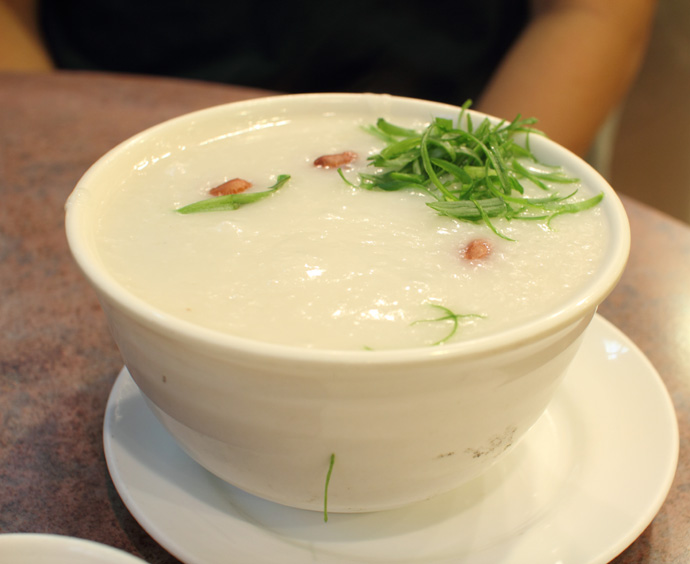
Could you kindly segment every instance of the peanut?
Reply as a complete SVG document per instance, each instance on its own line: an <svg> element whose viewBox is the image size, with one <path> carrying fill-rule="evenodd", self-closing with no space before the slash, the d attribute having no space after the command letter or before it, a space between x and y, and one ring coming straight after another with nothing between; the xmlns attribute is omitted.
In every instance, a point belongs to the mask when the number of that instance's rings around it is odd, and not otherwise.
<svg viewBox="0 0 690 564"><path fill-rule="evenodd" d="M249 189L252 185L251 183L240 178L234 178L214 188L209 191L210 195L215 196L221 196L241 193Z"/></svg>
<svg viewBox="0 0 690 564"><path fill-rule="evenodd" d="M341 153L335 154L323 155L314 160L314 166L324 168L337 168L355 161L358 157L357 153L350 151L346 151Z"/></svg>
<svg viewBox="0 0 690 564"><path fill-rule="evenodd" d="M486 258L491 254L492 250L490 243L488 241L481 239L474 239L463 249L463 257L467 260L478 260Z"/></svg>

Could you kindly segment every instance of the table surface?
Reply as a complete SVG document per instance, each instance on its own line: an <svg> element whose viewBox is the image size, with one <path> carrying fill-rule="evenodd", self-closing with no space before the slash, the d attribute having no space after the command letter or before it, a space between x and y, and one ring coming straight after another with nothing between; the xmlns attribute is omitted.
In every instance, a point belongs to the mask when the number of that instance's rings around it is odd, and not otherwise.
<svg viewBox="0 0 690 564"><path fill-rule="evenodd" d="M102 425L107 396L122 365L94 293L73 263L64 237L63 208L66 198L84 171L108 149L148 126L191 110L266 94L258 90L205 83L146 77L77 73L0 75L0 533L33 532L66 534L102 542L131 552L152 563L172 563L178 561L159 546L135 521L117 494L106 468L102 443ZM690 453L688 449L690 400L690 227L623 195L633 234L630 261L618 287L598 310L626 334L645 352L660 374L675 404L680 430L680 462L670 494L654 521L629 548L615 559L614 563L690 563Z"/></svg>

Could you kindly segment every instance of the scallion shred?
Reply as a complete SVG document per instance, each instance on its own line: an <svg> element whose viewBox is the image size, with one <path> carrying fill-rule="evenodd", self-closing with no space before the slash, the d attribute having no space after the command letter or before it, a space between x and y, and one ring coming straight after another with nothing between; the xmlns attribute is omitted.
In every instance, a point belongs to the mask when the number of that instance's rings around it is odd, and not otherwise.
<svg viewBox="0 0 690 564"><path fill-rule="evenodd" d="M324 492L324 522L328 522L328 491L331 477L335 461L335 452L330 455L328 470L326 476Z"/></svg>
<svg viewBox="0 0 690 564"><path fill-rule="evenodd" d="M477 127L466 110L471 105L470 100L463 105L456 123L446 118L437 117L421 132L399 126L380 118L365 130L385 141L386 145L380 152L369 157L369 165L376 170L359 173L359 184L349 181L341 169L340 176L350 185L372 190L396 191L406 189L424 191L434 199L426 204L440 214L462 221L483 222L500 237L511 240L495 227L492 220L502 218L508 220L544 220L548 226L555 217L568 213L576 213L596 206L603 197L602 193L583 201L572 200L577 190L564 197L559 195L547 185L579 182L558 167L549 167L536 158L529 147L529 134L542 134L533 127L537 120L517 116L513 121L494 123L485 117ZM547 196L541 198L524 196L525 180L545 191ZM518 134L525 134L525 143L521 144L515 139ZM525 165L529 160L536 166Z"/></svg>
<svg viewBox="0 0 690 564"><path fill-rule="evenodd" d="M248 192L208 198L185 206L177 209L177 213L187 214L203 212L235 210L245 205L253 203L269 196L279 189L290 179L289 175L283 174L278 176L275 183L266 190L258 192Z"/></svg>
<svg viewBox="0 0 690 564"><path fill-rule="evenodd" d="M460 320L466 318L484 318L484 315L478 314L458 314L446 307L438 304L428 304L431 306L441 311L442 315L439 317L431 319L425 319L414 321L412 324L451 321L451 328L449 332L446 336L430 345L431 346L438 346L450 340L456 333L459 327Z"/></svg>

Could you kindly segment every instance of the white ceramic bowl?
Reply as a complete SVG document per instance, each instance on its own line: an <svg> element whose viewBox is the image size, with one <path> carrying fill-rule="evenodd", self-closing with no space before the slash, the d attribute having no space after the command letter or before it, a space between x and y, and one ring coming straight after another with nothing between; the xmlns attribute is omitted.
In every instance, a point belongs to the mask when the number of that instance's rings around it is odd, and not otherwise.
<svg viewBox="0 0 690 564"><path fill-rule="evenodd" d="M0 561L4 564L144 564L144 561L128 553L103 544L83 539L61 535L30 533L0 534Z"/></svg>
<svg viewBox="0 0 690 564"><path fill-rule="evenodd" d="M223 135L229 121L235 126L257 118L299 111L330 112L372 110L394 122L397 116L457 116L458 108L436 103L378 95L311 94L266 98L216 107L177 118L139 134L104 156L82 177L67 205L66 227L69 243L76 261L95 288L125 362L155 414L186 451L211 472L246 491L286 505L317 510L324 508L325 481L332 452L337 456L328 490L329 512L361 512L396 507L446 492L482 472L513 447L544 411L578 347L582 335L599 304L615 286L625 266L629 250L629 226L621 202L601 176L582 160L546 138L531 138L531 148L544 162L563 165L605 197L601 206L612 231L601 268L589 283L557 310L502 333L446 346L390 351L338 351L303 349L248 340L204 329L157 310L122 288L101 264L94 235L90 202L112 186L145 155L172 151L178 147Z"/></svg>

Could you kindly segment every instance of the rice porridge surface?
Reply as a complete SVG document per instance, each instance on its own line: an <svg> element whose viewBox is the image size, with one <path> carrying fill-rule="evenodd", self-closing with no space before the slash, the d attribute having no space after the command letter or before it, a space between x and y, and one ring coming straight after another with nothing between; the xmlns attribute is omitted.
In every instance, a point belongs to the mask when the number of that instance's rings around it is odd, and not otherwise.
<svg viewBox="0 0 690 564"><path fill-rule="evenodd" d="M442 340L452 330L454 319L437 320L447 312L476 315L459 318L457 331L449 342L483 335L539 314L571 296L597 269L606 246L607 228L598 208L556 218L549 229L543 222L496 220L495 227L514 241L498 238L485 224L461 222L439 214L424 204L431 198L423 193L371 191L347 185L334 169L315 168L313 160L321 155L353 150L360 156L343 173L356 184L358 172L367 169L367 156L383 148L383 143L360 127L375 122L376 116L329 116L269 120L238 130L198 144L162 149L160 154L142 155L130 173L99 201L97 235L99 256L115 278L132 293L175 317L219 331L257 340L303 347L334 349L384 349L426 346ZM182 215L175 209L206 197L210 189L236 176L250 181L257 192L270 187L280 173L292 175L286 185L267 198L235 210ZM491 254L483 259L468 260L462 256L467 244L478 239L490 242ZM581 186L582 199L592 195ZM558 189L572 192L573 184ZM424 127L422 122L401 125Z"/></svg>

